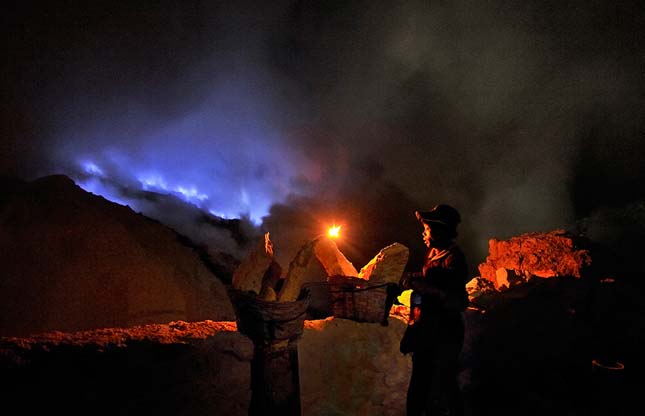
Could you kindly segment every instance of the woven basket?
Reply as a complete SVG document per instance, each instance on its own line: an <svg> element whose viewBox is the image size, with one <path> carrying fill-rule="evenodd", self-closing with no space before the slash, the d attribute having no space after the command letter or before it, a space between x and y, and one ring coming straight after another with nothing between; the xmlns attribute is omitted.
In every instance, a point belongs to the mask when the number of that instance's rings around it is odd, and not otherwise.
<svg viewBox="0 0 645 416"><path fill-rule="evenodd" d="M309 298L308 293L304 290L297 301L289 302L270 302L259 299L253 294L229 288L228 293L235 311L238 331L250 338L256 344L270 344L282 341L293 341L299 338L303 333L305 316Z"/></svg>
<svg viewBox="0 0 645 416"><path fill-rule="evenodd" d="M348 319L360 322L372 322L387 325L387 320L391 303L388 297L388 289L389 283L370 284L370 282L365 280L346 276L334 276L329 278L332 311L334 316L340 318Z"/></svg>

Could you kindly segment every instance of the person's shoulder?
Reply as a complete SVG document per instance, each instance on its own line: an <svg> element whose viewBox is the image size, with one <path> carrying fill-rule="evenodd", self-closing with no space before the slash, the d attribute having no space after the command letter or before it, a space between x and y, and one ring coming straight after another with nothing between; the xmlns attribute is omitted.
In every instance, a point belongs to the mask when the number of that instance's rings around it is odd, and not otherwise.
<svg viewBox="0 0 645 416"><path fill-rule="evenodd" d="M452 264L456 262L461 263L466 263L466 257L464 253L461 248L457 245L456 244L449 248L448 256L447 254L446 259L446 261Z"/></svg>
<svg viewBox="0 0 645 416"><path fill-rule="evenodd" d="M461 257L465 257L465 255L459 245L455 244L448 249L449 250L449 254L448 255L452 256Z"/></svg>

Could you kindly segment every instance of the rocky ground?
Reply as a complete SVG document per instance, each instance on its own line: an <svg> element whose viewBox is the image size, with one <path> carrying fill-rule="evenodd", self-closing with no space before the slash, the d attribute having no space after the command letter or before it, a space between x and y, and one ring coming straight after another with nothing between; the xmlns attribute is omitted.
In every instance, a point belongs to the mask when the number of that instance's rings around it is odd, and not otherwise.
<svg viewBox="0 0 645 416"><path fill-rule="evenodd" d="M461 380L468 415L627 415L639 402L643 361L640 354L644 333L642 309L638 310L639 293L634 287L618 285L602 296L616 296L611 315L602 322L588 313L588 298L581 295L578 279L553 279L534 289L529 299L509 291L504 294L504 301L485 311L470 309L465 312L467 335ZM1 338L0 347L4 400L32 415L36 411L91 412L95 414L134 414L200 415L213 414L245 415L250 398L250 363L253 353L252 343L237 331L235 322L178 322L72 333L54 332L28 338ZM398 353L398 342L405 326L400 318L406 311L394 308L388 326L331 318L305 322L305 331L299 343L300 381L303 415L403 415L405 394L410 368L409 357ZM625 366L623 370L611 369L619 363ZM604 365L592 366L593 359Z"/></svg>

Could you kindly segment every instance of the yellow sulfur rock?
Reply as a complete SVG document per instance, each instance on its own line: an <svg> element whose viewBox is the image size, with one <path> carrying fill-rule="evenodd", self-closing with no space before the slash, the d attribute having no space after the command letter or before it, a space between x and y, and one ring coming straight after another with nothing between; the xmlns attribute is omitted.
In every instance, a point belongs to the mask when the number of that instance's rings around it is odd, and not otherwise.
<svg viewBox="0 0 645 416"><path fill-rule="evenodd" d="M259 294L262 289L263 278L273 261L273 246L268 231L259 239L257 243L250 251L247 256L238 267L233 275L232 286L236 289L243 291L250 291Z"/></svg>
<svg viewBox="0 0 645 416"><path fill-rule="evenodd" d="M304 244L291 262L283 285L279 292L277 297L278 301L283 302L296 301L300 293L302 283L307 271L310 262L314 256L314 249L316 240L311 240Z"/></svg>
<svg viewBox="0 0 645 416"><path fill-rule="evenodd" d="M359 272L358 277L367 280L371 282L396 283L400 280L408 261L409 255L409 249L405 246L399 243L394 243L379 251L379 253L367 264Z"/></svg>

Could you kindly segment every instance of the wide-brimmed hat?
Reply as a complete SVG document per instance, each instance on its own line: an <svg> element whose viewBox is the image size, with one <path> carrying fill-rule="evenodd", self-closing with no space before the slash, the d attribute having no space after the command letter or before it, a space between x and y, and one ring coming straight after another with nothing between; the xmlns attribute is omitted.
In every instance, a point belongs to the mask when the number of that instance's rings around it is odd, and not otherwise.
<svg viewBox="0 0 645 416"><path fill-rule="evenodd" d="M461 217L458 211L452 206L444 204L440 204L427 211L415 211L416 218L421 222L430 224L435 223L442 224L454 230L461 221Z"/></svg>

